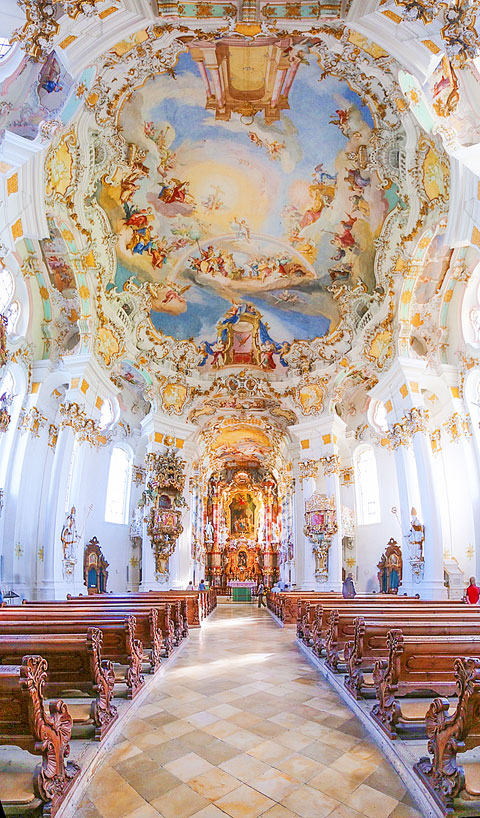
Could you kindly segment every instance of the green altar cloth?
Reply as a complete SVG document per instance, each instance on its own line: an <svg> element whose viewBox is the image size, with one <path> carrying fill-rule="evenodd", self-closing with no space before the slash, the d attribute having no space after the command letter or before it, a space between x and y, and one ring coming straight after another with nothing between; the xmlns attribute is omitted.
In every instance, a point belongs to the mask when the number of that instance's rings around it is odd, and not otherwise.
<svg viewBox="0 0 480 818"><path fill-rule="evenodd" d="M242 602L251 602L251 589L248 587L232 587L232 600Z"/></svg>

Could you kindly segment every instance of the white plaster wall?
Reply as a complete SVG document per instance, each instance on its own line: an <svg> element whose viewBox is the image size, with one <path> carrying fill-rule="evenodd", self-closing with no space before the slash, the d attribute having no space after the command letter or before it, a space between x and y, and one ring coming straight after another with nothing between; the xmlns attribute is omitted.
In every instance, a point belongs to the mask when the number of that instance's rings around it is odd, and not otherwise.
<svg viewBox="0 0 480 818"><path fill-rule="evenodd" d="M96 450L89 447L89 451L83 465L82 484L82 491L78 501L81 508L77 508L77 518L81 524L88 510L89 505L93 503L93 508L86 522L84 535L79 550L79 562L82 562L82 577L83 575L83 549L86 543L94 536L98 538L103 554L109 563L107 591L116 592L125 592L127 588L127 569L131 555L131 543L129 535L130 511L138 496L138 490L132 483L130 493L128 522L124 525L112 523L105 521L105 507L110 459L113 446L109 446Z"/></svg>
<svg viewBox="0 0 480 818"><path fill-rule="evenodd" d="M390 538L394 537L400 546L402 539L400 530L397 520L390 510L394 506L399 507L399 499L394 456L392 452L380 446L374 446L379 486L381 520L378 524L356 525L357 583L357 592L367 592L378 591L377 564ZM404 556L404 580L405 576L405 554Z"/></svg>

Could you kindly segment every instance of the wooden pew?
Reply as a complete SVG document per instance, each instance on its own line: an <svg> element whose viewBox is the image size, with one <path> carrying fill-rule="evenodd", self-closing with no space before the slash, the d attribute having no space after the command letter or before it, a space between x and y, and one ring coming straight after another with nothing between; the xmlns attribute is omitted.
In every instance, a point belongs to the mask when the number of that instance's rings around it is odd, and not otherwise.
<svg viewBox="0 0 480 818"><path fill-rule="evenodd" d="M23 604L20 610L32 610L37 617L42 610L49 616L56 612L58 618L64 615L71 619L90 617L98 625L99 618L125 617L131 615L135 616L136 626L136 636L150 653L147 658L150 664L150 672L155 672L161 664L162 655L169 656L173 648L174 644L178 643L170 603L143 605L116 604L104 603L90 606L87 602L77 605L70 605L65 602L52 601L33 605L29 603ZM175 608L175 615L178 620L178 612Z"/></svg>
<svg viewBox="0 0 480 818"><path fill-rule="evenodd" d="M101 616L92 617L89 611L84 617L77 615L75 619L53 612L48 616L45 610L39 609L37 616L33 617L31 608L20 607L16 610L4 608L0 610L0 634L9 635L24 634L26 629L31 635L54 633L86 635L90 627L98 627L103 633L103 657L109 660L127 666L124 680L127 686L127 698L134 698L145 683L142 673L143 644L136 636L136 621L134 616L120 614L116 618L112 612L107 619Z"/></svg>
<svg viewBox="0 0 480 818"><path fill-rule="evenodd" d="M374 693L373 677L371 672L376 661L388 656L387 636L397 615L379 615L354 617L353 640L346 643L344 649L346 668L345 687L355 699L363 698ZM433 618L422 620L422 614L403 616L403 622L398 623L405 635L426 635L430 632L439 635L470 634L474 635L480 632L480 609L467 608L460 612L447 611L431 613Z"/></svg>
<svg viewBox="0 0 480 818"><path fill-rule="evenodd" d="M417 599L417 597L412 597L383 594L358 594L354 600L344 599L341 593L329 591L321 592L290 592L269 595L273 598L271 603L274 607L274 611L285 625L297 623L299 614L298 605L310 602L310 604L320 603L349 602L356 602L360 603L380 601L384 604L389 605L409 600L411 602Z"/></svg>
<svg viewBox="0 0 480 818"><path fill-rule="evenodd" d="M74 597L67 594L67 601L75 603L78 602L86 602L101 601L113 599L120 601L130 602L137 601L151 601L168 602L172 603L179 599L183 603L186 614L188 627L199 627L203 619L213 610L210 592L182 591L150 591L148 592L134 592L126 594L97 594L85 596L81 595Z"/></svg>
<svg viewBox="0 0 480 818"><path fill-rule="evenodd" d="M67 761L72 725L72 719L64 702L60 700L50 702L48 711L44 703L43 690L46 683L48 666L46 661L40 656L24 656L21 666L0 666L0 745L15 745L32 754L41 756L41 762L34 772L33 781L34 796L42 801L44 817L54 818L63 799L80 772L78 765L71 761Z"/></svg>
<svg viewBox="0 0 480 818"><path fill-rule="evenodd" d="M449 714L450 702L444 698L436 698L431 704L426 714L425 721L428 743L427 748L430 755L423 757L414 765L414 769L437 803L445 816L454 816L456 806L463 809L470 815L480 815L479 761L468 763L468 755L463 765L458 765L457 754L465 753L480 745L480 659L476 657L458 658L454 662L454 677L458 698L457 706L454 712ZM458 799L463 798L463 805Z"/></svg>
<svg viewBox="0 0 480 818"><path fill-rule="evenodd" d="M346 658L343 654L343 650L346 644L354 638L355 622L358 609L346 605L341 608L335 608L331 610L328 616L324 642L327 665L336 673L340 662L345 663ZM389 606L387 612L383 607L378 609L378 617L390 619L391 627L403 627L403 623L417 618L430 620L445 617L460 616L460 623L469 619L470 611L475 615L475 608L468 609L463 603L450 602L450 604L443 607L431 602L421 601L417 605ZM367 618L372 619L371 606L363 606L363 610Z"/></svg>
<svg viewBox="0 0 480 818"><path fill-rule="evenodd" d="M377 701L371 712L372 718L390 738L394 739L402 728L408 736L406 729L408 725L418 733L418 729L423 723L432 696L438 695L453 696L456 691L454 672L455 661L459 656L466 655L480 657L480 635L424 636L404 636L400 629L390 630L387 638L388 658L377 661L374 666L373 679L375 685ZM415 702L400 702L402 697L423 695L429 697Z"/></svg>
<svg viewBox="0 0 480 818"><path fill-rule="evenodd" d="M92 702L86 706L70 705L70 711L74 718L81 713L81 720L88 719L94 726L96 740L102 740L118 716L117 709L112 704L115 676L112 662L103 658L102 653L103 634L98 628L89 628L86 635L78 634L35 634L0 635L0 665L15 665L26 655L36 650L48 664L48 671L44 687L44 694L49 698L55 698L61 695L65 696L67 691L74 690L93 698Z"/></svg>
<svg viewBox="0 0 480 818"><path fill-rule="evenodd" d="M195 609L195 599L191 599L169 596L165 593L159 594L155 592L146 592L142 594L127 594L123 595L101 594L74 597L67 595L66 603L76 606L92 606L97 605L102 606L107 605L128 606L134 614L137 607L170 605L171 610L175 613L174 620L175 628L180 627L182 638L187 637L191 619L195 619L194 613ZM24 602L22 603L34 606L63 604L62 600Z"/></svg>
<svg viewBox="0 0 480 818"><path fill-rule="evenodd" d="M342 599L328 600L316 603L313 615L311 604L309 616L311 624L302 623L302 629L305 625L309 640L307 644L311 644L316 655L321 656L326 647L327 636L329 638L330 660L331 668L335 667L334 651L343 647L343 642L353 640L353 618L362 613L374 615L376 611L403 612L419 612L423 611L452 610L454 605L459 610L465 611L467 606L462 603L447 601L441 603L403 597L387 606L383 605L381 598L377 597L366 601ZM350 631L346 630L341 639L338 634L337 621L350 615ZM330 615L335 612L335 619Z"/></svg>

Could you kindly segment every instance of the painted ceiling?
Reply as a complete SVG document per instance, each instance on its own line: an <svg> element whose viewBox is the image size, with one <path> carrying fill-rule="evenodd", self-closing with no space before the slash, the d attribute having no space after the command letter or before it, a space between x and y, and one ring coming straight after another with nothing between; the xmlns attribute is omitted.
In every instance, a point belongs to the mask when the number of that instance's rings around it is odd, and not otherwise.
<svg viewBox="0 0 480 818"><path fill-rule="evenodd" d="M46 229L38 240L26 236L20 254L38 288L43 358L93 354L125 401L140 417L152 407L197 428L219 469L237 462L249 467L269 464L291 426L333 409L345 419L368 403L368 392L399 353L432 358L428 337L443 338L452 267L472 268L475 257L463 244L453 249L447 229L451 187L450 150L468 149L479 140L467 18L462 47L428 0L414 3L387 0L374 12L385 27L409 22L428 70L414 72L412 59L403 62L394 36L373 41L359 3L174 3L159 3L155 23L119 23L103 46L80 60L81 16L74 16L61 40L60 27L40 50L33 46L0 90L1 127L19 137L45 144L44 193ZM100 12L104 32L125 12L121 5ZM417 11L428 7L431 20Z"/></svg>
<svg viewBox="0 0 480 818"><path fill-rule="evenodd" d="M117 238L115 287L120 292L126 281L151 284L151 320L157 330L176 339L192 338L205 354L205 363L217 368L223 360L227 326L235 328L231 363L255 363L248 315L260 315L264 368L283 366L282 353L293 340L310 340L328 334L339 325L339 309L329 288L338 281L352 287L361 282L369 293L375 288L374 242L380 234L386 217L399 200L395 186L381 188L377 174L366 168L366 151L373 132L372 114L347 84L331 76L320 81L314 46L293 47L289 38L280 46L298 68L288 97L274 122L267 124L260 113L254 119L236 114L222 121L213 110L205 110L208 91L190 52L179 55L174 77L163 74L148 81L131 95L118 116L118 130L142 158L141 174L133 185L122 170L102 181L97 197ZM272 46L249 46L240 38L235 70L255 88L264 80L264 65Z"/></svg>

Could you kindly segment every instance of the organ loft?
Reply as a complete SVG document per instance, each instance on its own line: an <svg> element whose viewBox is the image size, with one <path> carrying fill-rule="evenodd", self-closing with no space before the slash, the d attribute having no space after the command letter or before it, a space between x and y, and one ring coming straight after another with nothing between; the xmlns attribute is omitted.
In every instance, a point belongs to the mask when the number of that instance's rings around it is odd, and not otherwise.
<svg viewBox="0 0 480 818"><path fill-rule="evenodd" d="M480 814L480 526L480 177L480 7L474 0L298 0L219 0L1 0L0 53L0 801L6 815L27 818L423 818L472 818Z"/></svg>

